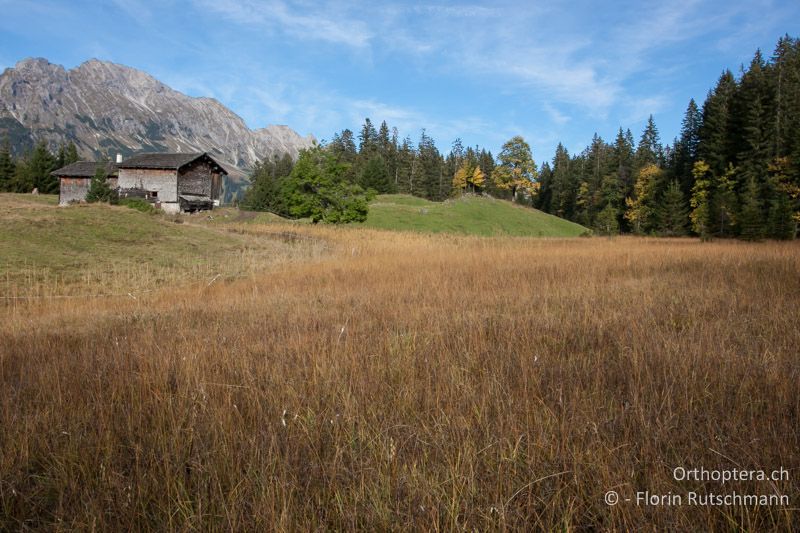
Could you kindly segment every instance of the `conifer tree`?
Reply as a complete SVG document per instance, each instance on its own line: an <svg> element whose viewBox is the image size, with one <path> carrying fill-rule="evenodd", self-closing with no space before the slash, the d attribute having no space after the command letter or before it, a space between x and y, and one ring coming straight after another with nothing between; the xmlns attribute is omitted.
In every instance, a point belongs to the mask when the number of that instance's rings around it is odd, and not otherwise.
<svg viewBox="0 0 800 533"><path fill-rule="evenodd" d="M739 216L739 223L742 238L749 240L758 240L764 236L764 220L762 206L759 197L759 192L757 183L755 177L751 175L748 177L740 198L741 210Z"/></svg>
<svg viewBox="0 0 800 533"><path fill-rule="evenodd" d="M15 172L15 163L11 156L10 149L10 143L7 135L0 144L0 192L11 191Z"/></svg>
<svg viewBox="0 0 800 533"><path fill-rule="evenodd" d="M795 237L796 229L796 222L793 215L792 204L788 195L782 191L778 191L771 202L768 215L768 235L773 238L783 240L790 240Z"/></svg>
<svg viewBox="0 0 800 533"><path fill-rule="evenodd" d="M731 160L729 147L731 143L729 133L730 107L736 87L736 82L730 70L726 70L720 77L714 89L710 91L703 106L702 125L700 129L700 142L698 146L698 158L702 159L717 176L724 172L728 164Z"/></svg>
<svg viewBox="0 0 800 533"><path fill-rule="evenodd" d="M288 178L283 181L281 193L285 200L288 216L295 218L310 218L313 223L321 222L334 223L358 222L366 219L368 207L364 191L357 185L349 183L345 178L347 167L328 151L319 146L302 151Z"/></svg>
<svg viewBox="0 0 800 533"><path fill-rule="evenodd" d="M58 153L55 158L54 167L56 170L65 166L66 150L63 142L59 147Z"/></svg>
<svg viewBox="0 0 800 533"><path fill-rule="evenodd" d="M58 179L50 174L54 170L56 170L56 161L54 157L48 149L45 141L41 140L35 147L26 165L27 169L28 179L39 192L45 194L50 194L58 191L59 186ZM22 192L31 192L29 191L19 191Z"/></svg>
<svg viewBox="0 0 800 533"><path fill-rule="evenodd" d="M535 199L534 207L547 213L552 213L552 182L553 174L549 162L545 161L542 166L539 175L540 190Z"/></svg>
<svg viewBox="0 0 800 533"><path fill-rule="evenodd" d="M688 211L684 196L679 183L676 179L670 182L664 193L661 204L659 208L659 233L666 236L682 236L686 234L686 228L688 221Z"/></svg>
<svg viewBox="0 0 800 533"><path fill-rule="evenodd" d="M495 166L495 159L491 152L485 149L481 149L477 155L478 166L480 167L481 171L487 178L484 185L484 190L491 195L495 195L498 191L494 185L493 181L491 179Z"/></svg>
<svg viewBox="0 0 800 533"><path fill-rule="evenodd" d="M64 166L71 164L78 161L79 157L76 146L71 140L67 145L65 151Z"/></svg>
<svg viewBox="0 0 800 533"><path fill-rule="evenodd" d="M692 209L690 216L692 226L692 230L700 236L702 240L708 240L710 237L710 193L712 182L711 170L709 165L702 160L698 160L695 164L693 168L694 183L690 203Z"/></svg>
<svg viewBox="0 0 800 533"><path fill-rule="evenodd" d="M618 209L614 208L611 204L607 204L605 208L599 212L595 224L595 226L600 234L607 235L615 235L619 233L619 221L618 219L619 213Z"/></svg>
<svg viewBox="0 0 800 533"><path fill-rule="evenodd" d="M409 194L415 194L415 186L414 182L416 166L416 153L410 138L407 135L403 140L398 151L397 171L395 175L396 189L399 192Z"/></svg>
<svg viewBox="0 0 800 533"><path fill-rule="evenodd" d="M579 185L572 170L572 161L566 148L559 142L553 161L552 196L552 203L553 213L560 217L572 220L575 213L575 203Z"/></svg>
<svg viewBox="0 0 800 533"><path fill-rule="evenodd" d="M251 176L251 184L245 194L242 204L247 208L253 210L271 212L283 216L287 215L287 209L282 192L283 183L291 173L294 163L290 155L287 153L280 157L276 153L272 159L256 163Z"/></svg>
<svg viewBox="0 0 800 533"><path fill-rule="evenodd" d="M594 226L602 234L617 234L620 230L620 217L624 209L622 209L625 196L624 185L620 181L615 173L610 173L603 177L597 203L600 210L595 218Z"/></svg>
<svg viewBox="0 0 800 533"><path fill-rule="evenodd" d="M98 164L94 175L91 180L88 192L87 191L86 201L90 203L101 202L109 202L113 200L113 192L107 181L107 164L103 162Z"/></svg>
<svg viewBox="0 0 800 533"><path fill-rule="evenodd" d="M658 130L656 126L652 115L650 115L647 124L637 147L636 154L636 164L639 169L643 168L648 165L661 165L663 160L663 151Z"/></svg>
<svg viewBox="0 0 800 533"><path fill-rule="evenodd" d="M711 231L721 237L730 236L734 234L734 229L736 221L737 201L735 190L735 185L737 180L735 167L729 163L728 167L724 173L714 180L712 200L710 208L710 215Z"/></svg>
<svg viewBox="0 0 800 533"><path fill-rule="evenodd" d="M702 115L694 99L691 99L688 106L683 119L680 138L675 144L673 159L673 174L679 181L682 189L684 193L690 193L693 181L692 170L698 156L698 150L700 139L700 132L702 125Z"/></svg>
<svg viewBox="0 0 800 533"><path fill-rule="evenodd" d="M778 157L768 166L769 176L768 180L772 194L770 201L767 224L767 233L770 237L783 240L793 239L795 235L798 219L800 219L795 212L795 207L800 199L800 187L792 181L789 175L790 161L788 157Z"/></svg>
<svg viewBox="0 0 800 533"><path fill-rule="evenodd" d="M423 128L418 146L417 158L412 169L414 174L413 178L416 179L415 190L411 193L431 200L439 201L449 196L451 181L449 177L445 178L442 158L433 140ZM444 188L445 182L448 187Z"/></svg>
<svg viewBox="0 0 800 533"><path fill-rule="evenodd" d="M10 189L12 192L23 193L30 193L34 188L34 183L29 170L29 161L25 159L17 161L15 167Z"/></svg>
<svg viewBox="0 0 800 533"><path fill-rule="evenodd" d="M380 155L375 155L368 160L361 170L359 176L358 183L364 190L372 190L380 194L388 194L394 192L394 188L389 180L389 177L383 159Z"/></svg>
<svg viewBox="0 0 800 533"><path fill-rule="evenodd" d="M354 135L352 131L348 129L344 129L340 134L335 134L329 146L332 153L334 155L343 163L351 164L355 162L358 153L354 139Z"/></svg>
<svg viewBox="0 0 800 533"><path fill-rule="evenodd" d="M366 118L359 135L359 156L368 156L377 151L378 145L378 135L373 124L369 118Z"/></svg>

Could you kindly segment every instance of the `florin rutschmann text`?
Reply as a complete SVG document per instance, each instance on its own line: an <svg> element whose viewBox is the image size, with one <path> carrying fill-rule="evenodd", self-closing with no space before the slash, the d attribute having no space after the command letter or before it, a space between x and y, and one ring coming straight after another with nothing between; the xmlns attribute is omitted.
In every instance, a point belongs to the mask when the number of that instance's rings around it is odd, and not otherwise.
<svg viewBox="0 0 800 533"><path fill-rule="evenodd" d="M788 507L790 503L788 495L779 492L779 482L789 481L789 470L782 467L777 470L725 469L687 468L678 466L672 470L673 479L678 482L707 482L721 484L740 482L768 482L767 491L756 493L743 493L735 491L725 492L716 492L712 491L702 492L689 491L685 493L676 493L672 491L662 493L645 490L636 491L630 498L613 490L606 492L604 499L606 504L612 506L622 501L633 503L638 506L679 506L683 505L698 506L779 506Z"/></svg>

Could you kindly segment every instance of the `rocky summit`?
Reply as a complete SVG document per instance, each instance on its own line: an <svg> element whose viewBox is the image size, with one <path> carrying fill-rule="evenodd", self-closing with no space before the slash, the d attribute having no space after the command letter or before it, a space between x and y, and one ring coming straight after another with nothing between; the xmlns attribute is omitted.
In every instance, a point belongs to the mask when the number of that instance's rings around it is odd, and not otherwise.
<svg viewBox="0 0 800 533"><path fill-rule="evenodd" d="M273 125L252 131L239 116L213 98L191 97L176 91L144 72L118 64L92 59L71 70L40 58L23 60L0 74L0 135L8 135L15 152L21 152L43 138L54 148L62 143L73 141L82 157L113 156L118 153L125 155L140 151L207 152L240 169L250 168L258 160L286 153L295 157L300 149L310 146L315 139L311 135L303 137L287 126Z"/></svg>

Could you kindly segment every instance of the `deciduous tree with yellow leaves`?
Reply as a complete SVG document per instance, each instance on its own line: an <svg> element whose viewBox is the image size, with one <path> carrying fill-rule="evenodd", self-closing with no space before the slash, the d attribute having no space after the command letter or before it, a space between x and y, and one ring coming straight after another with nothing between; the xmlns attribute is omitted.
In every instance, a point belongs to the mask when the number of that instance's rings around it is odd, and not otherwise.
<svg viewBox="0 0 800 533"><path fill-rule="evenodd" d="M703 160L699 160L693 166L692 173L695 180L692 190L692 195L690 200L690 204L692 209L690 216L693 231L700 235L701 239L706 240L710 237L710 191L712 183L712 178L710 166Z"/></svg>
<svg viewBox="0 0 800 533"><path fill-rule="evenodd" d="M457 170L453 178L453 191L460 194L470 189L474 194L479 192L485 187L486 176L477 163L466 161Z"/></svg>
<svg viewBox="0 0 800 533"><path fill-rule="evenodd" d="M656 199L659 183L663 178L663 170L654 164L647 164L638 172L634 186L634 196L626 198L627 210L624 216L631 224L636 233L646 233L654 228L656 213Z"/></svg>
<svg viewBox="0 0 800 533"><path fill-rule="evenodd" d="M538 190L536 182L537 174L536 164L533 159L530 146L521 136L515 136L504 144L498 157L499 162L492 174L492 180L497 188L511 191L512 201L517 201L518 191L523 190L532 195Z"/></svg>

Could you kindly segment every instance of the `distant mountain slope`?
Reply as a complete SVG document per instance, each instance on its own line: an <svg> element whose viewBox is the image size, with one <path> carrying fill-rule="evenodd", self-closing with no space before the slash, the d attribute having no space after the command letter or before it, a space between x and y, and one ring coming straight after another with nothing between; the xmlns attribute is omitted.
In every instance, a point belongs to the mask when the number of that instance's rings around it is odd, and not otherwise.
<svg viewBox="0 0 800 533"><path fill-rule="evenodd" d="M7 69L0 76L0 135L8 134L16 151L29 147L38 139L46 139L53 148L65 141L74 141L83 157L119 152L125 155L140 151L202 151L211 153L231 165L241 168L249 168L258 160L287 152L295 157L299 149L310 146L313 136L302 137L287 126L271 126L251 131L241 118L215 99L190 97L172 89L144 72L128 67L94 59L70 70L42 59L26 59Z"/></svg>
<svg viewBox="0 0 800 533"><path fill-rule="evenodd" d="M508 201L470 195L440 203L406 195L380 195L370 205L367 221L362 225L378 229L440 233L451 233L490 236L576 237L588 232L583 226L531 208L515 205Z"/></svg>

